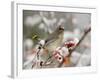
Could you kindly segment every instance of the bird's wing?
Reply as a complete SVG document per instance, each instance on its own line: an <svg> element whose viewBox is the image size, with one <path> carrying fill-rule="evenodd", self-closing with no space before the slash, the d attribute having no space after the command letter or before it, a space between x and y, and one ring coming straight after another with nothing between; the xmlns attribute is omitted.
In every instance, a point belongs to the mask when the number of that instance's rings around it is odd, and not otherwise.
<svg viewBox="0 0 100 80"><path fill-rule="evenodd" d="M59 39L58 35L57 37L50 37L47 39L46 40L45 46L46 46L53 42L57 40L58 37Z"/></svg>

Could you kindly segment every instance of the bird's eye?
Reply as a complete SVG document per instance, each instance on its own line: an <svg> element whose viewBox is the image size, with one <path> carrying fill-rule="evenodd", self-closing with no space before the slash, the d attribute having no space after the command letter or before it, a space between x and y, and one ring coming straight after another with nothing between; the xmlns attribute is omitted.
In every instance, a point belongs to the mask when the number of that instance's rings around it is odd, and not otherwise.
<svg viewBox="0 0 100 80"><path fill-rule="evenodd" d="M64 28L60 27L59 30L64 30Z"/></svg>

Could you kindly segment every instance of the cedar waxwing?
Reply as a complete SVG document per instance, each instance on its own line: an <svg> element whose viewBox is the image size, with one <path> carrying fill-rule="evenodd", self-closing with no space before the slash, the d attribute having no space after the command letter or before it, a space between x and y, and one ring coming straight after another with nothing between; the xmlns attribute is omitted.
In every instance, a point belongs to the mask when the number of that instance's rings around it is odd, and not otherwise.
<svg viewBox="0 0 100 80"><path fill-rule="evenodd" d="M63 39L64 33L64 26L63 28L60 24L58 28L57 26L57 28L54 32L49 35L48 36L45 40L44 49L45 49L49 52L51 52L55 50L55 49L61 45Z"/></svg>
<svg viewBox="0 0 100 80"><path fill-rule="evenodd" d="M46 53L53 52L55 49L56 51L56 48L60 46L63 40L64 32L64 26L63 28L60 24L58 28L57 26L57 28L53 33L49 34L47 38L44 40L37 39L40 40L38 49L39 49L37 53L37 57L39 60L39 53L42 47L46 52ZM33 37L34 37L34 36L33 35Z"/></svg>

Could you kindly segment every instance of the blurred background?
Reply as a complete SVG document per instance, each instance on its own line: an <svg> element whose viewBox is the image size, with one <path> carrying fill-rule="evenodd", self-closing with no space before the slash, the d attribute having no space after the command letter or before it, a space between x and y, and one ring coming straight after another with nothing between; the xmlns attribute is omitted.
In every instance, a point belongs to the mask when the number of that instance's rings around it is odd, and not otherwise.
<svg viewBox="0 0 100 80"><path fill-rule="evenodd" d="M55 30L58 26L58 25L62 24L62 26L63 26L65 30L64 31L64 37L63 42L64 42L69 39L72 38L77 38L79 41L82 35L83 35L84 31L88 26L86 26L91 24L91 14L89 13L82 13L66 12L60 12L44 11L37 11L27 10L23 10L23 66L25 65L24 69L30 69L32 65L35 61L34 59L32 63L29 63L29 61L33 59L34 55L32 51L34 51L33 49L35 48L38 42L38 40L36 39L32 39L33 34L34 35L38 36L36 37L45 40L43 39L47 39L45 38L54 31L55 31ZM72 64L70 67L79 66L90 66L91 64L91 34L89 33L78 47L73 53L70 59ZM55 67L53 66L47 66L50 67Z"/></svg>

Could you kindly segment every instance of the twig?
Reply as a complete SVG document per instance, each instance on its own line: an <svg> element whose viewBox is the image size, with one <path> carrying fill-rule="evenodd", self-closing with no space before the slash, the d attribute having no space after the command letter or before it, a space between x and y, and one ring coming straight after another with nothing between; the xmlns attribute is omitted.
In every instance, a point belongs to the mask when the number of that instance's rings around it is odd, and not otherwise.
<svg viewBox="0 0 100 80"><path fill-rule="evenodd" d="M69 55L66 57L70 57L73 51L77 50L76 49L84 39L89 32L91 31L91 27L87 30L86 30L81 38L74 48L71 50L69 50ZM48 61L50 59L54 56L52 55L50 56L49 56L42 66L43 66L44 64L45 66ZM59 67L61 67L64 61L64 57L62 61L58 66ZM39 51L37 53L37 57L38 55L38 54L39 53L41 49L39 49Z"/></svg>
<svg viewBox="0 0 100 80"><path fill-rule="evenodd" d="M87 34L91 31L91 28L87 29L89 30L86 30L81 38L74 48L71 50L69 50L69 55L66 57L70 57L73 51L77 50L76 49L84 39Z"/></svg>
<svg viewBox="0 0 100 80"><path fill-rule="evenodd" d="M39 61L39 53L41 49L39 49L37 53L37 58Z"/></svg>
<svg viewBox="0 0 100 80"><path fill-rule="evenodd" d="M54 56L52 55L50 56L49 56L42 66L45 66L47 64L48 60L52 58Z"/></svg>
<svg viewBox="0 0 100 80"><path fill-rule="evenodd" d="M39 53L41 50L41 45L37 48L39 49L36 54L37 59L39 60ZM32 69L34 65L35 64L32 64ZM34 58L33 57L33 59L34 59ZM32 61L33 61L33 60L32 59Z"/></svg>
<svg viewBox="0 0 100 80"><path fill-rule="evenodd" d="M91 31L91 26L89 29L84 32L84 34L76 45L72 50L69 50L69 55L67 57L69 58L71 56L72 52L76 50L76 49L84 39L89 32ZM64 60L57 66L60 67L61 67L64 61Z"/></svg>

